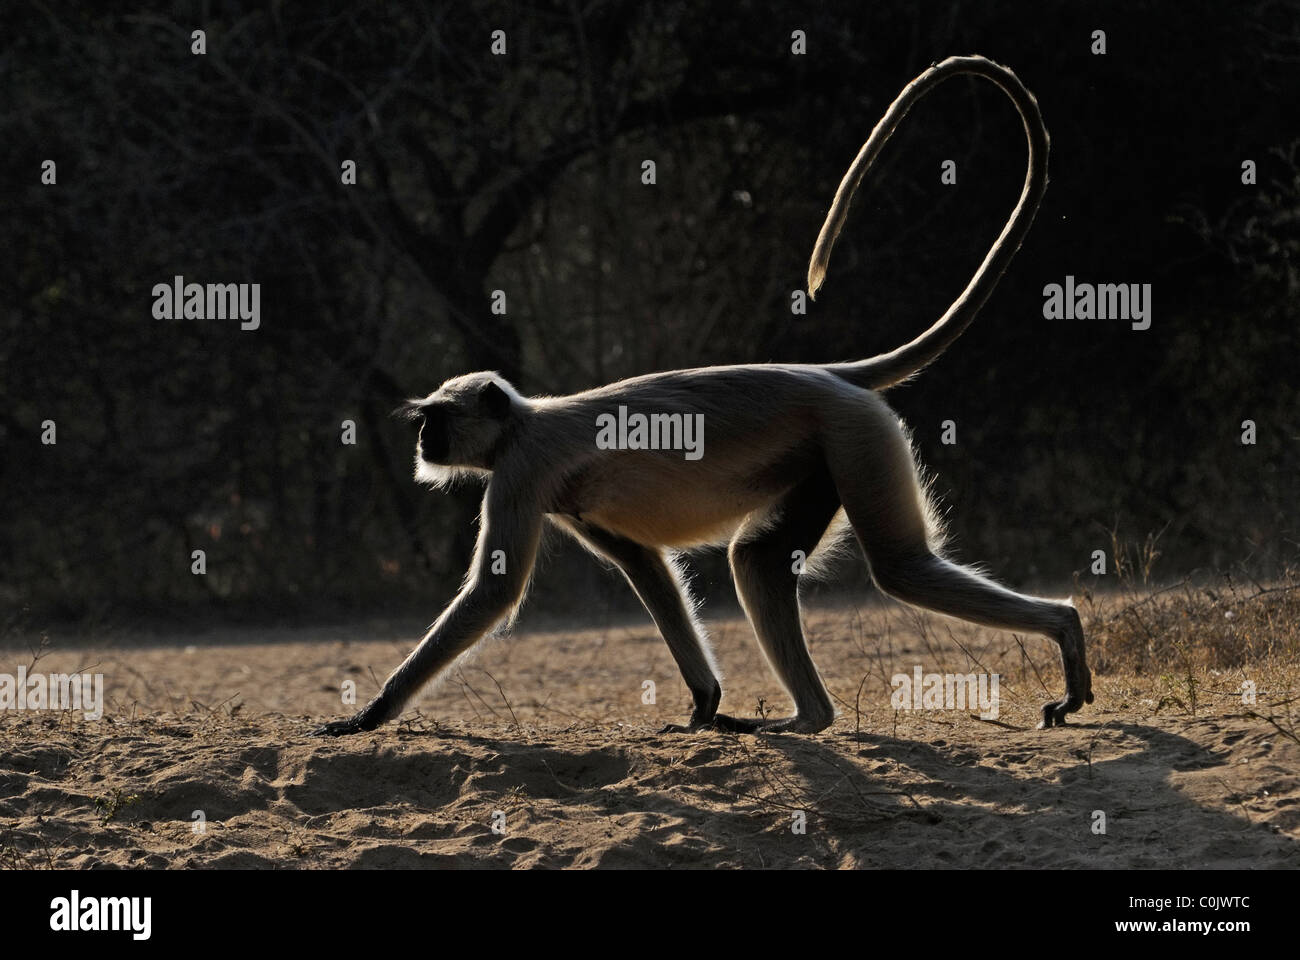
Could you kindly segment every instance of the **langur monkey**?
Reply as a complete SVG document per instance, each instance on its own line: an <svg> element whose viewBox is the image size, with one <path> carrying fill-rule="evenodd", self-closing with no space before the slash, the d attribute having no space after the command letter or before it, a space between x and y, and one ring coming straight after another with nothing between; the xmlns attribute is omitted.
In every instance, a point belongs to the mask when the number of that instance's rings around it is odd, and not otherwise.
<svg viewBox="0 0 1300 960"><path fill-rule="evenodd" d="M369 730L396 717L414 694L516 610L524 595L545 523L553 524L620 569L661 631L694 699L689 722L663 731L686 732L710 728L739 733L822 731L834 720L834 708L803 637L798 596L798 557L812 555L842 510L881 590L899 600L984 626L1047 635L1061 647L1066 696L1042 707L1040 728L1058 725L1093 698L1080 618L1072 604L1020 595L940 556L937 527L904 428L880 392L915 375L939 356L973 320L1023 241L1046 188L1048 136L1035 99L1010 70L979 56L949 58L922 73L901 92L871 133L839 187L812 254L806 289L815 296L857 186L912 103L950 77L967 74L990 80L1008 95L1020 113L1028 141L1028 168L1021 195L1005 227L964 291L927 331L894 351L858 362L716 366L644 375L568 396L525 398L494 372L454 377L426 398L408 402L395 413L420 424L414 477L439 488L466 476L486 479L476 551L463 587L374 699L351 718L326 724L315 732L335 736ZM739 718L717 712L722 694L718 673L671 552L727 542L736 590L763 652L794 704L795 715L783 718ZM601 419L639 413L661 427L703 416L702 455L692 458L658 443L598 444Z"/></svg>

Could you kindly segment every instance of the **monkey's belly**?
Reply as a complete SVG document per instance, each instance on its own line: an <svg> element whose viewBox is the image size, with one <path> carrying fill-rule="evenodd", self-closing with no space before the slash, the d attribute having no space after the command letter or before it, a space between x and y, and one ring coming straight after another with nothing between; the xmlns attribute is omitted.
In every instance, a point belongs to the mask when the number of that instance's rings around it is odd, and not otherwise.
<svg viewBox="0 0 1300 960"><path fill-rule="evenodd" d="M702 494L698 491L682 490L677 493L638 501L634 496L613 498L581 513L582 519L645 545L683 548L727 541L746 515L768 503L771 497L755 493Z"/></svg>
<svg viewBox="0 0 1300 960"><path fill-rule="evenodd" d="M599 469L589 469L573 476L557 498L556 509L647 546L683 548L727 542L747 515L766 508L816 467L816 446L809 443L779 447L759 435L746 444L715 445L701 462L678 460L675 455L622 453L602 462Z"/></svg>

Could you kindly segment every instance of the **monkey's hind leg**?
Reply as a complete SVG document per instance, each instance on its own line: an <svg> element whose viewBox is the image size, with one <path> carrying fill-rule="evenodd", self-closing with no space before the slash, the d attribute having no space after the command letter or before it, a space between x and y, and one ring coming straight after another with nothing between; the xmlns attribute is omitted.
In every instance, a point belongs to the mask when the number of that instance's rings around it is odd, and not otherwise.
<svg viewBox="0 0 1300 960"><path fill-rule="evenodd" d="M784 494L768 511L748 517L730 545L729 556L738 595L767 661L795 704L795 715L786 718L744 719L718 714L713 726L731 732L818 732L829 726L834 718L834 707L809 652L802 628L798 598L798 556L810 556L839 508L839 499L829 474L823 468Z"/></svg>
<svg viewBox="0 0 1300 960"><path fill-rule="evenodd" d="M586 523L565 519L566 525L591 548L617 565L623 573L658 627L691 693L694 705L688 726L669 724L661 732L688 732L712 725L721 696L721 687L705 641L691 612L686 587L661 552Z"/></svg>
<svg viewBox="0 0 1300 960"><path fill-rule="evenodd" d="M933 553L928 545L923 491L918 483L909 445L893 413L880 401L878 406L862 405L837 437L828 438L827 454L837 489L869 563L873 578L882 591L911 604L993 628L1042 634L1052 638L1060 647L1066 686L1065 697L1043 705L1040 728L1065 724L1066 715L1093 701L1080 618L1073 605L1018 594Z"/></svg>

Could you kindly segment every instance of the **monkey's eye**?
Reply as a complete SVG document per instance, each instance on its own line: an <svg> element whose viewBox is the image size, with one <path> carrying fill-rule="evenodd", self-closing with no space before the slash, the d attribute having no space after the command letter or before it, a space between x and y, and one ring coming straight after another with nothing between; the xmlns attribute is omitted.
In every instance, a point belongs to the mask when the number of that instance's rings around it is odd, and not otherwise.
<svg viewBox="0 0 1300 960"><path fill-rule="evenodd" d="M431 430L436 429L445 430L447 422L447 414L445 409L435 406L431 407L427 407L421 410L420 419L422 429L426 426Z"/></svg>

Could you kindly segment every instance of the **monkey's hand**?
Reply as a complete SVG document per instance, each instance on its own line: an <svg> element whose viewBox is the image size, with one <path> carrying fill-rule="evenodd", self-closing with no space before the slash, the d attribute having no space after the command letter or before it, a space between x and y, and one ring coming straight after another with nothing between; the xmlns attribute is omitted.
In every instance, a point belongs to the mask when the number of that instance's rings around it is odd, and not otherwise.
<svg viewBox="0 0 1300 960"><path fill-rule="evenodd" d="M364 728L360 724L356 716L344 720L332 721L317 727L311 731L310 736L336 736L350 735L362 732Z"/></svg>
<svg viewBox="0 0 1300 960"><path fill-rule="evenodd" d="M372 709L372 704L348 719L329 722L318 727L311 731L311 736L331 736L335 737L355 734L375 729L379 726L382 721L377 712Z"/></svg>

